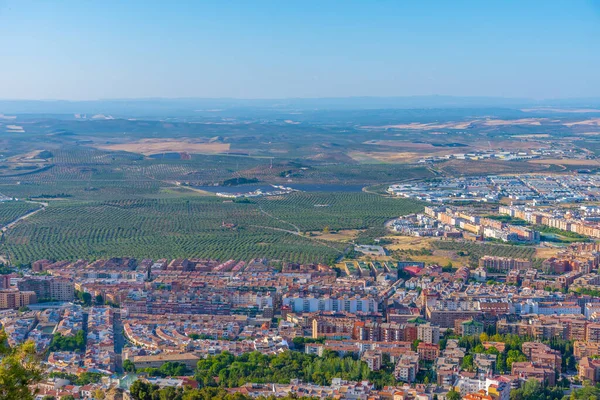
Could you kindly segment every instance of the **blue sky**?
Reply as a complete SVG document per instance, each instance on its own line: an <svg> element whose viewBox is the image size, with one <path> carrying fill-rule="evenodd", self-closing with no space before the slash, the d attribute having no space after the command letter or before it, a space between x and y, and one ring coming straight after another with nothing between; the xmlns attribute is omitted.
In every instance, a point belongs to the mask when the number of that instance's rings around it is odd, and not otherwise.
<svg viewBox="0 0 600 400"><path fill-rule="evenodd" d="M221 97L254 98L440 95L524 97L539 98L600 97L600 0L409 1L259 0L221 1L83 0L0 0L0 99L78 99L164 97Z"/></svg>

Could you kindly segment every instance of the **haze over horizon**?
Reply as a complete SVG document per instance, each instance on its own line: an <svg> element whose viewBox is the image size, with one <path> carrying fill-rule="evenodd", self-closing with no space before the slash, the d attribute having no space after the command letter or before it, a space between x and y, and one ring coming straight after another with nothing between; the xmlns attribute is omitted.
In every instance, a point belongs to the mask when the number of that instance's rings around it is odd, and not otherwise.
<svg viewBox="0 0 600 400"><path fill-rule="evenodd" d="M440 95L543 99L600 97L600 53L591 51L600 40L600 2L596 0L564 2L485 2L468 1L446 2L375 2L345 1L288 3L235 1L225 4L217 1L168 3L159 1L108 1L97 3L65 0L51 3L31 0L0 0L0 47L7 62L0 64L0 99L50 99L73 100L165 98L211 98L274 99L419 96Z"/></svg>

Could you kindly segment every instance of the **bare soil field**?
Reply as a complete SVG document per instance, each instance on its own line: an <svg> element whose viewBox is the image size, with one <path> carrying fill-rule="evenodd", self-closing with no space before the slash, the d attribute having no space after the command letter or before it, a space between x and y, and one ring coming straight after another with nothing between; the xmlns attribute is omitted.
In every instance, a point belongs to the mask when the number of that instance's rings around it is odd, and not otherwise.
<svg viewBox="0 0 600 400"><path fill-rule="evenodd" d="M540 123L546 119L532 118L523 118L521 119L511 120L491 119L483 120L483 124L487 126L494 126L515 125L529 125L538 126L542 124Z"/></svg>
<svg viewBox="0 0 600 400"><path fill-rule="evenodd" d="M579 125L590 126L600 126L600 118L591 118L593 119L589 119L575 122L563 123L563 125L570 127Z"/></svg>
<svg viewBox="0 0 600 400"><path fill-rule="evenodd" d="M406 124L387 125L379 126L362 126L362 128L367 129L401 129L420 130L443 129L465 129L471 126L471 120L466 122L459 122L437 123L417 123L417 122Z"/></svg>
<svg viewBox="0 0 600 400"><path fill-rule="evenodd" d="M18 125L6 125L6 131L9 133L25 133L25 131L23 127Z"/></svg>
<svg viewBox="0 0 600 400"><path fill-rule="evenodd" d="M353 151L348 154L352 159L360 163L408 163L417 161L422 155L422 154L411 152L397 152L393 151L387 152L371 152Z"/></svg>
<svg viewBox="0 0 600 400"><path fill-rule="evenodd" d="M154 139L143 139L135 142L105 145L96 145L97 148L116 151L124 151L149 155L172 152L203 153L221 153L230 150L230 144L226 143L208 143L196 142L188 140Z"/></svg>
<svg viewBox="0 0 600 400"><path fill-rule="evenodd" d="M532 139L543 138L549 138L550 136L549 134L545 134L539 133L541 134L533 134L515 135L514 135L510 137L524 139L529 139L534 138Z"/></svg>
<svg viewBox="0 0 600 400"><path fill-rule="evenodd" d="M512 125L541 126L543 122L548 122L548 118L523 118L512 120L500 119L476 119L468 121L449 122L439 123L420 123L416 122L405 124L397 124L377 126L361 126L365 129L398 129L421 130L448 129L467 129L477 125L490 126L510 126Z"/></svg>
<svg viewBox="0 0 600 400"><path fill-rule="evenodd" d="M596 166L600 165L600 161L591 159L590 160L586 159L535 159L528 162L535 164L561 165L589 166Z"/></svg>
<svg viewBox="0 0 600 400"><path fill-rule="evenodd" d="M487 160L476 161L470 160L452 160L437 164L436 168L443 173L454 176L466 175L491 174L529 173L533 172L544 171L548 169L547 164L536 164L527 162L511 161Z"/></svg>
<svg viewBox="0 0 600 400"><path fill-rule="evenodd" d="M523 150L529 150L533 148L539 149L540 148L548 148L551 146L549 144L531 140L526 141L522 140L497 140L492 142L493 149L502 149L506 151L516 150L514 151ZM477 147L481 149L485 149L489 148L489 144L482 141L476 143Z"/></svg>
<svg viewBox="0 0 600 400"><path fill-rule="evenodd" d="M428 249L431 248L431 243L440 239L429 237L422 237L400 236L386 236L385 239L393 241L393 244L387 245L385 247L390 250L404 250L426 248Z"/></svg>
<svg viewBox="0 0 600 400"><path fill-rule="evenodd" d="M321 231L314 231L310 232L311 237L315 237L321 239L329 241L342 242L348 242L356 238L362 230L340 230L336 232L325 233Z"/></svg>
<svg viewBox="0 0 600 400"><path fill-rule="evenodd" d="M536 250L535 254L535 258L543 258L545 259L556 256L561 249L560 248L542 247L537 247Z"/></svg>
<svg viewBox="0 0 600 400"><path fill-rule="evenodd" d="M372 140L364 142L362 144L376 145L392 147L397 147L409 149L414 150L434 150L439 148L429 143L416 143L407 141L395 140Z"/></svg>

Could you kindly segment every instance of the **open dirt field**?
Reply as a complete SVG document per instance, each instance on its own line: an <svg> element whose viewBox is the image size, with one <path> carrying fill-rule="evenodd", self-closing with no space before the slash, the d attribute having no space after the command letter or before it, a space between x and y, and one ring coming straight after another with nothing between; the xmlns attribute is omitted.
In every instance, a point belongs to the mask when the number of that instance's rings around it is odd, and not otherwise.
<svg viewBox="0 0 600 400"><path fill-rule="evenodd" d="M549 120L545 118L522 118L520 119L511 120L499 119L477 119L469 121L434 123L420 123L416 122L405 124L398 124L378 126L361 126L365 129L398 129L421 130L446 129L466 129L472 127L473 125L496 126L524 125L531 126L539 126L543 124L541 123Z"/></svg>
<svg viewBox="0 0 600 400"><path fill-rule="evenodd" d="M548 138L551 136L548 134L526 134L522 135L516 135L510 136L514 138L528 139L533 138L533 139L540 138Z"/></svg>
<svg viewBox="0 0 600 400"><path fill-rule="evenodd" d="M203 153L221 153L229 150L231 144L219 143L200 143L187 140L153 139L144 139L139 141L129 143L105 145L97 145L98 148L109 150L124 151L149 155L172 152Z"/></svg>
<svg viewBox="0 0 600 400"><path fill-rule="evenodd" d="M428 249L431 248L431 243L440 240L436 238L424 237L396 236L386 236L385 239L393 241L393 244L387 245L385 247L390 250L404 250L426 248Z"/></svg>
<svg viewBox="0 0 600 400"><path fill-rule="evenodd" d="M403 163L414 162L423 156L422 154L411 152L397 152L393 151L387 152L365 152L356 151L348 153L348 154L352 159L360 163Z"/></svg>
<svg viewBox="0 0 600 400"><path fill-rule="evenodd" d="M541 121L544 119L528 118L522 118L524 119L508 120L494 119L490 119L483 121L483 124L487 126L493 126L514 125L530 125L537 126L541 125Z"/></svg>
<svg viewBox="0 0 600 400"><path fill-rule="evenodd" d="M535 257L538 258L543 258L545 259L556 256L561 249L559 248L542 247L538 247L536 248Z"/></svg>
<svg viewBox="0 0 600 400"><path fill-rule="evenodd" d="M403 129L420 130L443 129L464 129L468 128L471 124L470 120L469 122L459 122L437 123L420 123L398 124L394 125L374 126L362 126L362 128L367 129Z"/></svg>
<svg viewBox="0 0 600 400"><path fill-rule="evenodd" d="M536 159L528 161L531 163L537 164L560 165L565 165L586 166L596 166L600 165L600 160L574 159Z"/></svg>
<svg viewBox="0 0 600 400"><path fill-rule="evenodd" d="M361 231L359 230L341 230L334 233L324 233L321 231L316 231L310 232L312 237L314 237L325 240L329 241L342 242L348 242L356 238Z"/></svg>
<svg viewBox="0 0 600 400"><path fill-rule="evenodd" d="M407 141L395 140L370 140L362 143L364 144L377 145L381 146L396 147L409 149L414 150L434 150L438 148L429 143L416 143Z"/></svg>
<svg viewBox="0 0 600 400"><path fill-rule="evenodd" d="M548 148L551 146L548 144L532 140L527 141L519 140L497 140L492 142L492 147L495 149L502 149L505 151L512 151L529 150L533 148ZM483 149L489 148L489 144L482 141L480 141L473 145Z"/></svg>
<svg viewBox="0 0 600 400"><path fill-rule="evenodd" d="M600 126L600 118L592 118L594 119L589 119L581 121L565 123L562 124L569 127L580 125L589 126Z"/></svg>
<svg viewBox="0 0 600 400"><path fill-rule="evenodd" d="M25 131L23 127L18 125L6 125L6 131L9 133L24 133Z"/></svg>

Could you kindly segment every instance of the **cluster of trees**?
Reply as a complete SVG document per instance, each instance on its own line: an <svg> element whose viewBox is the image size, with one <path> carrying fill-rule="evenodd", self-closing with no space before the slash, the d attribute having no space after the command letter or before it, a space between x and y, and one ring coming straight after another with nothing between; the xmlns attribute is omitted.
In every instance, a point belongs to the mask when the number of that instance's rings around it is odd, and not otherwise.
<svg viewBox="0 0 600 400"><path fill-rule="evenodd" d="M161 389L157 386L144 381L138 380L131 385L130 390L132 398L136 400L256 400L256 398L239 393L232 394L221 388L208 387L199 389L167 387ZM311 397L298 397L295 395L290 395L283 397L278 397L277 400L317 400L317 398ZM268 397L260 397L259 400L275 400L274 396Z"/></svg>
<svg viewBox="0 0 600 400"><path fill-rule="evenodd" d="M580 389L576 389L572 391L569 397L569 400L596 400L600 399L600 383L595 386L586 385Z"/></svg>
<svg viewBox="0 0 600 400"><path fill-rule="evenodd" d="M75 297L85 305L87 306L91 306L92 304L92 296L90 293L79 291L75 291Z"/></svg>
<svg viewBox="0 0 600 400"><path fill-rule="evenodd" d="M40 365L38 357L35 351L35 346L33 342L29 342L12 348L7 345L7 336L4 331L0 331L0 399L8 399L31 400L35 398L34 394L30 390L29 386L41 380L43 371Z"/></svg>
<svg viewBox="0 0 600 400"><path fill-rule="evenodd" d="M129 359L125 359L122 364L123 369L126 373L127 372L135 373L137 370L134 363Z"/></svg>
<svg viewBox="0 0 600 400"><path fill-rule="evenodd" d="M527 357L519 350L510 350L502 353L492 346L486 350L481 344L472 349L472 354L493 354L497 356L496 363L496 368L497 372L502 374L505 373L510 372L513 362L522 362L527 361ZM469 354L464 357L461 366L462 369L472 372L475 372L474 355Z"/></svg>
<svg viewBox="0 0 600 400"><path fill-rule="evenodd" d="M465 348L468 354L463 359L461 368L468 371L475 371L474 358L475 354L496 354L496 372L502 374L510 372L513 363L518 362L527 361L527 357L523 354L522 349L523 343L534 340L531 338L514 335L502 335L497 333L492 335L484 332L481 335L460 337L453 335L448 335L440 340L440 349L444 349L448 339L458 339L459 346ZM546 342L552 349L559 350L564 356L563 361L565 369L573 369L575 361L573 357L573 344L567 341L556 339ZM486 349L481 342L500 342L505 344L505 348L502 353L493 347Z"/></svg>
<svg viewBox="0 0 600 400"><path fill-rule="evenodd" d="M564 398L564 392L562 388L556 386L552 387L548 387L543 385L538 381L534 379L530 379L520 388L515 390L511 390L510 395L510 400L537 400L541 399L552 400L558 400ZM588 396L584 398L591 400Z"/></svg>
<svg viewBox="0 0 600 400"><path fill-rule="evenodd" d="M572 290L578 294L587 295L595 297L600 297L600 290L597 290L585 288L577 288L577 289Z"/></svg>
<svg viewBox="0 0 600 400"><path fill-rule="evenodd" d="M542 233L547 233L554 234L565 237L577 239L581 239L585 241L590 239L586 236L582 235L575 232L562 230L561 229L548 226L544 225L534 225L534 229Z"/></svg>
<svg viewBox="0 0 600 400"><path fill-rule="evenodd" d="M60 398L60 400L75 400L74 396L72 395L65 395ZM56 400L56 397L48 395L47 395L43 397L42 400Z"/></svg>
<svg viewBox="0 0 600 400"><path fill-rule="evenodd" d="M103 375L101 373L93 372L87 372L87 371L78 375L61 372L51 372L49 375L50 378L57 378L66 379L70 381L74 385L82 386L87 385L93 383L97 383L101 381Z"/></svg>
<svg viewBox="0 0 600 400"><path fill-rule="evenodd" d="M501 373L506 373L510 372L513 362L523 362L528 360L522 351L522 343L535 340L532 338L509 334L494 334L482 333L481 335L460 337L451 334L446 336L440 340L440 349L445 349L446 345L448 339L459 339L459 347L464 347L468 353L464 358L462 362L461 368L470 371L475 371L474 359L474 355L479 353L494 354L497 356L496 367L496 372ZM560 351L563 356L563 370L574 370L576 366L576 362L573 353L573 342L555 338L543 342L553 349ZM500 342L505 344L505 349L502 353L493 347L486 349L481 343L487 341Z"/></svg>
<svg viewBox="0 0 600 400"><path fill-rule="evenodd" d="M307 344L317 343L321 343L321 344L325 342L325 337L317 338L311 338L299 336L293 338L292 342L294 346L294 348L298 350L299 351L304 351L306 343Z"/></svg>
<svg viewBox="0 0 600 400"><path fill-rule="evenodd" d="M396 383L391 371L385 369L376 373L370 371L366 363L349 357L339 358L335 352L325 351L323 357L288 351L277 355L265 355L258 352L247 353L237 357L227 352L198 361L196 373L196 379L203 386L237 387L247 383L289 383L291 379L297 379L321 385L328 385L334 377L355 381L370 380L378 387Z"/></svg>
<svg viewBox="0 0 600 400"><path fill-rule="evenodd" d="M500 221L514 225L528 225L527 221L519 218L512 217L508 215L498 214L500 215L494 214L489 214L485 216L485 217L489 219Z"/></svg>
<svg viewBox="0 0 600 400"><path fill-rule="evenodd" d="M260 181L256 178L252 178L236 177L237 178L232 178L225 180L222 182L222 186L234 186L246 184L258 183Z"/></svg>
<svg viewBox="0 0 600 400"><path fill-rule="evenodd" d="M13 272L11 268L3 264L0 264L0 275L5 275L9 274Z"/></svg>
<svg viewBox="0 0 600 400"><path fill-rule="evenodd" d="M54 334L51 342L49 347L49 351L53 352L58 351L77 351L81 352L85 351L85 345L86 339L83 330L79 330L75 336L64 336L59 333Z"/></svg>
<svg viewBox="0 0 600 400"><path fill-rule="evenodd" d="M185 366L187 365L177 362L166 362L158 368L146 368L138 369L137 372L144 372L150 376L157 377L180 376L188 375L192 372ZM130 362L123 365L124 371L126 367L129 372L135 372L135 365L128 360L125 360Z"/></svg>

